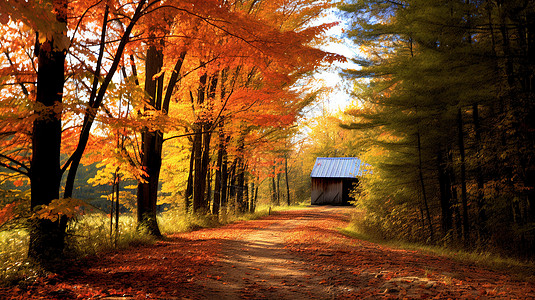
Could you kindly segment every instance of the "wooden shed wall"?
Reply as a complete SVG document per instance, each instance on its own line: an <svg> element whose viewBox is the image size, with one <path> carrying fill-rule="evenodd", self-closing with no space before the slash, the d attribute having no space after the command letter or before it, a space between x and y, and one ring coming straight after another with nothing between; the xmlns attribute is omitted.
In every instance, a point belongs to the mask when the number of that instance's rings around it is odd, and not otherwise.
<svg viewBox="0 0 535 300"><path fill-rule="evenodd" d="M349 192L353 187L353 183L359 181L356 179L334 178L311 178L311 204L314 205L348 205L350 200Z"/></svg>
<svg viewBox="0 0 535 300"><path fill-rule="evenodd" d="M341 179L319 178L312 178L311 200L311 204L315 205L328 204L335 204L339 205L343 204L343 184Z"/></svg>

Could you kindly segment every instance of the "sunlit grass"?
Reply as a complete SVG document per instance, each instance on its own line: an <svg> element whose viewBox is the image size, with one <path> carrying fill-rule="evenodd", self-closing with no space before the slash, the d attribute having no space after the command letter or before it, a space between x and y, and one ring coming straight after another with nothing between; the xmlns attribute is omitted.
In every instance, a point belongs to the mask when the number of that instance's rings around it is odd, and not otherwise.
<svg viewBox="0 0 535 300"><path fill-rule="evenodd" d="M77 257L90 255L105 251L112 250L116 248L123 248L128 247L132 244L144 244L153 242L154 238L143 234L137 231L136 226L136 218L131 214L124 214L119 217L119 235L117 240L115 236L115 222L113 225L113 230L110 229L110 217L103 214L89 214L78 218L69 225L67 237L67 254Z"/></svg>
<svg viewBox="0 0 535 300"><path fill-rule="evenodd" d="M165 235L170 234L190 231L195 230L202 228L207 228L217 226L219 225L217 219L210 215L198 215L188 214L184 212L175 210L169 210L158 215L158 223L161 233Z"/></svg>
<svg viewBox="0 0 535 300"><path fill-rule="evenodd" d="M12 284L28 278L35 277L36 271L31 269L30 264L23 259L26 257L28 245L28 233L22 229L14 229L7 231L0 231L0 286L3 286Z"/></svg>
<svg viewBox="0 0 535 300"><path fill-rule="evenodd" d="M67 234L67 244L65 255L72 258L79 258L100 253L122 249L138 245L155 243L156 238L140 233L136 227L136 217L132 214L122 214L119 218L119 237L115 238L115 223L113 227L113 233L110 232L110 217L103 213L90 213L76 218L69 223ZM30 281L41 272L30 264L26 259L29 239L27 230L21 229L14 229L12 230L0 231L0 286L12 285L22 281ZM176 210L170 210L160 214L158 218L159 228L164 235L220 226L226 224L238 221L255 219L268 215L270 211L269 206L259 206L255 213L248 213L243 215L227 214L218 218L211 215L202 216L189 214ZM271 211L281 209L273 207Z"/></svg>
<svg viewBox="0 0 535 300"><path fill-rule="evenodd" d="M277 206L269 206L270 207L272 208L272 211L284 211L297 210L310 208L311 206L309 202L299 202L301 203L291 205L289 206L285 205ZM267 204L266 207L268 207L268 206ZM264 206L259 206L262 207Z"/></svg>
<svg viewBox="0 0 535 300"><path fill-rule="evenodd" d="M256 208L254 213L237 214L233 213L228 213L217 216L206 214L208 215L188 214L181 211L171 210L161 213L158 217L158 223L162 234L171 234L190 231L205 228L211 228L239 221L243 221L257 219L261 217L269 215L273 211L284 210L284 207L271 207L268 205L261 205Z"/></svg>

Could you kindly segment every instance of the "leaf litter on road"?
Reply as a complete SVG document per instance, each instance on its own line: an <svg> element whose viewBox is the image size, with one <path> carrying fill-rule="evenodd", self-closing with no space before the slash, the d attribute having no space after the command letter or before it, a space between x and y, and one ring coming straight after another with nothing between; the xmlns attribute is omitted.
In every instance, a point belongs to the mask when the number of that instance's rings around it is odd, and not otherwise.
<svg viewBox="0 0 535 300"><path fill-rule="evenodd" d="M57 274L37 278L32 284L0 289L0 299L120 299L201 299L461 299L535 299L535 284L503 271L496 271L442 257L411 250L397 249L360 240L343 235L336 228L346 228L351 208L316 207L311 209L281 212L258 220L237 222L226 226L173 235L155 244L136 247L112 253L104 253L73 262L70 267Z"/></svg>

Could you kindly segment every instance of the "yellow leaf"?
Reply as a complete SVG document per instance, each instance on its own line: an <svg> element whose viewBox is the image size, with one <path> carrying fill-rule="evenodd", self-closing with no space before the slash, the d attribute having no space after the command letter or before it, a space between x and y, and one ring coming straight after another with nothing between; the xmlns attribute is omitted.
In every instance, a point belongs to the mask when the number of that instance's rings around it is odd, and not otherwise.
<svg viewBox="0 0 535 300"><path fill-rule="evenodd" d="M83 212L81 207L86 206L85 202L79 199L69 198L64 198L60 199L55 199L51 201L49 205L41 205L38 210L34 213L34 217L42 219L48 219L54 221L58 220L58 217L63 215L69 218L71 218L77 215L81 215Z"/></svg>

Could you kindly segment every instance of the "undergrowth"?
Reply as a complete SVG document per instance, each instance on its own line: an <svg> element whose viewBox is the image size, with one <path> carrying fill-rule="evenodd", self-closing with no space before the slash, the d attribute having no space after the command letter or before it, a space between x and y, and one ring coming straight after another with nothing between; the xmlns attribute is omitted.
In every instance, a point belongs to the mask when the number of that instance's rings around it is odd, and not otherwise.
<svg viewBox="0 0 535 300"><path fill-rule="evenodd" d="M80 216L70 221L67 232L65 257L76 259L91 255L139 245L147 245L155 242L156 238L139 232L136 228L136 219L134 214L124 214L119 217L119 235L116 240L115 234L110 234L110 219L106 214L97 212ZM22 282L28 282L42 274L42 270L29 263L26 259L29 239L27 230L18 228L9 230L0 231L0 286L8 286ZM190 231L205 228L211 228L238 221L255 219L269 214L269 206L262 206L257 208L256 212L242 215L227 214L218 218L211 215L193 215L175 210L171 210L161 213L158 217L159 228L164 235Z"/></svg>
<svg viewBox="0 0 535 300"><path fill-rule="evenodd" d="M341 233L359 239L387 246L400 249L418 251L430 254L447 257L460 262L469 264L473 264L495 270L504 271L516 274L520 279L524 280L535 281L535 261L528 261L502 255L497 251L493 251L493 249L487 248L468 250L447 246L434 245L391 239L387 239L382 235L373 231L374 230L362 222L362 211L353 215L353 220L348 227L339 230Z"/></svg>

